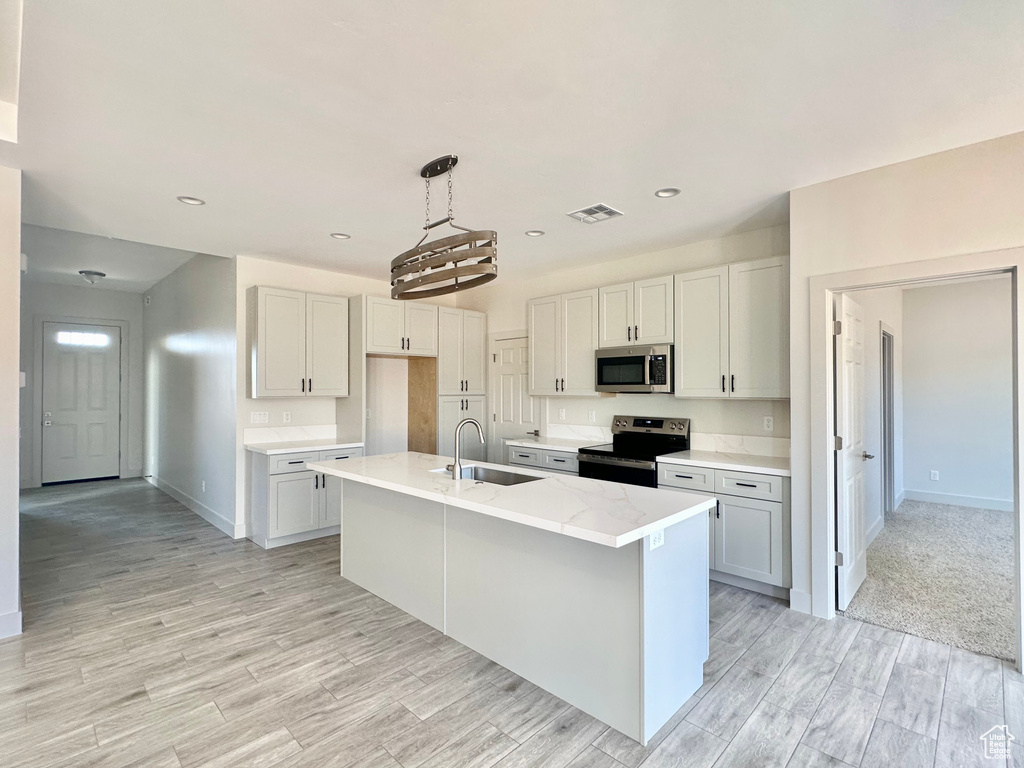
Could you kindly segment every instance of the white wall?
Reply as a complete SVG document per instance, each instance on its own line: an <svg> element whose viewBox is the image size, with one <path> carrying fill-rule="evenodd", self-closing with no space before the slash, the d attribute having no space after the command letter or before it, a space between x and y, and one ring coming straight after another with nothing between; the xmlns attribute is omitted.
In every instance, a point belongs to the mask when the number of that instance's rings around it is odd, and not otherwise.
<svg viewBox="0 0 1024 768"><path fill-rule="evenodd" d="M907 498L953 504L1011 510L1013 489L1011 302L1011 286L1008 276L999 279L915 288L904 293L905 429L905 465ZM929 480L931 469L939 472L939 482Z"/></svg>
<svg viewBox="0 0 1024 768"><path fill-rule="evenodd" d="M20 381L19 353L20 287L21 171L0 166L0 325L5 331L0 337L0 458L0 531L0 638L20 633L22 625L20 594L19 557L19 450L18 442Z"/></svg>
<svg viewBox="0 0 1024 768"><path fill-rule="evenodd" d="M853 292L850 297L863 308L865 323L865 379L864 402L865 424L865 450L877 458L866 463L866 521L869 545L884 526L884 508L882 500L882 448L881 323L885 323L894 333L894 496L899 500L903 489L903 433L904 411L903 382L903 291L896 287L887 288Z"/></svg>
<svg viewBox="0 0 1024 768"><path fill-rule="evenodd" d="M128 323L127 332L122 334L121 344L127 349L127 377L128 404L123 411L127 418L127 446L122 446L121 477L139 477L143 470L144 399L143 376L144 366L143 343L143 298L141 294L88 286L68 286L26 281L22 285L21 320L21 365L27 376L27 387L21 405L21 487L39 487L41 477L40 412L36 406L41 402L41 382L36 380L37 346L35 321L44 318L73 318L88 322L120 321Z"/></svg>
<svg viewBox="0 0 1024 768"><path fill-rule="evenodd" d="M146 470L155 484L225 532L236 537L243 535L235 528L236 382L235 264L232 260L199 254L148 290L151 303L145 307L146 433Z"/></svg>
<svg viewBox="0 0 1024 768"><path fill-rule="evenodd" d="M488 331L491 335L526 330L526 304L529 299L687 271L724 264L788 254L789 250L789 229L783 225L751 231L575 269L507 279L499 279L485 286L459 295L459 306L486 312L488 316ZM595 426L609 427L614 414L690 417L694 432L789 438L789 401L727 401L679 399L663 395L618 395L598 398L545 398L546 424L589 425L589 411L595 410ZM774 432L763 431L764 416L773 416ZM559 417L559 409L565 409L565 419Z"/></svg>
<svg viewBox="0 0 1024 768"><path fill-rule="evenodd" d="M407 451L409 426L408 409L408 360L400 358L367 357L367 395L366 408L370 415L366 427L366 455L372 455Z"/></svg>
<svg viewBox="0 0 1024 768"><path fill-rule="evenodd" d="M800 610L812 610L810 474L811 470L809 283L811 276L1024 246L1024 133L1017 134L877 169L792 191L790 220L792 464L793 605ZM815 570L813 611L823 616L831 599L826 585L827 564ZM815 515L826 516L827 508L816 508ZM826 558L826 550L816 556Z"/></svg>

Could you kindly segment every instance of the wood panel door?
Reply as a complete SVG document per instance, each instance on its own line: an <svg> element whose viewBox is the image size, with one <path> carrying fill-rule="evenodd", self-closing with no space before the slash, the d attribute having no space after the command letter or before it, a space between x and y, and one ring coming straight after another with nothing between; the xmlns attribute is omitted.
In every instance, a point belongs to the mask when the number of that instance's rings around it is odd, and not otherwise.
<svg viewBox="0 0 1024 768"><path fill-rule="evenodd" d="M42 483L50 483L99 478L118 477L120 473L120 327L46 322L43 327L42 370Z"/></svg>
<svg viewBox="0 0 1024 768"><path fill-rule="evenodd" d="M328 397L344 397L349 395L349 333L348 298L341 297L306 294L305 320L307 394Z"/></svg>

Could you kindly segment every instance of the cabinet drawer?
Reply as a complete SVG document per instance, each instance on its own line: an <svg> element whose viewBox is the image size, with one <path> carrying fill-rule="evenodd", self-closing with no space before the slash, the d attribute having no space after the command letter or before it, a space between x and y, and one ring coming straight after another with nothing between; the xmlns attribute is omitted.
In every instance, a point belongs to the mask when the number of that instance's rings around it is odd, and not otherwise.
<svg viewBox="0 0 1024 768"><path fill-rule="evenodd" d="M716 473L715 494L727 494L749 498L777 501L781 502L783 498L783 478L779 476L738 472L730 470L718 470Z"/></svg>
<svg viewBox="0 0 1024 768"><path fill-rule="evenodd" d="M541 466L541 452L536 449L528 449L515 446L509 446L509 464L513 464L529 466Z"/></svg>
<svg viewBox="0 0 1024 768"><path fill-rule="evenodd" d="M568 452L542 451L542 465L545 469L549 469L555 471L578 473L578 458L577 454Z"/></svg>
<svg viewBox="0 0 1024 768"><path fill-rule="evenodd" d="M363 448L357 446L356 448L342 449L331 451L319 451L319 461L330 461L355 457L363 457Z"/></svg>
<svg viewBox="0 0 1024 768"><path fill-rule="evenodd" d="M304 471L306 468L306 462L314 462L318 460L318 455L315 451L306 453L296 453L276 455L269 456L269 474L273 475L278 474Z"/></svg>
<svg viewBox="0 0 1024 768"><path fill-rule="evenodd" d="M700 491L710 493L715 493L715 470L701 467L693 467L670 464L658 464L658 485L687 490Z"/></svg>

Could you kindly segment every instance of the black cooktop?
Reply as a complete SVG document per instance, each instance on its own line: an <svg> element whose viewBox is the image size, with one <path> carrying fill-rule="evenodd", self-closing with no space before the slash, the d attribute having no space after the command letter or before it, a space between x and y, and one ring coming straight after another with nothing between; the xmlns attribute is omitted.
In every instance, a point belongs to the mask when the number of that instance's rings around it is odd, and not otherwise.
<svg viewBox="0 0 1024 768"><path fill-rule="evenodd" d="M648 461L653 461L659 456L689 449L689 419L667 418L654 419L642 417L616 416L613 421L613 442L579 449L581 455L627 458Z"/></svg>

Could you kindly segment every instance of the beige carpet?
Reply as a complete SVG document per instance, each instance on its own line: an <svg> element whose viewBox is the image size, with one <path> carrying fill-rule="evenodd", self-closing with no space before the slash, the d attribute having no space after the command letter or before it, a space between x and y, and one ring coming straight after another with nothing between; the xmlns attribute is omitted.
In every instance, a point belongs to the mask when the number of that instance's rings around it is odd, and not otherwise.
<svg viewBox="0 0 1024 768"><path fill-rule="evenodd" d="M1013 513L910 501L904 501L867 551L867 578L844 613L848 617L1007 660L1014 660L1013 561Z"/></svg>

